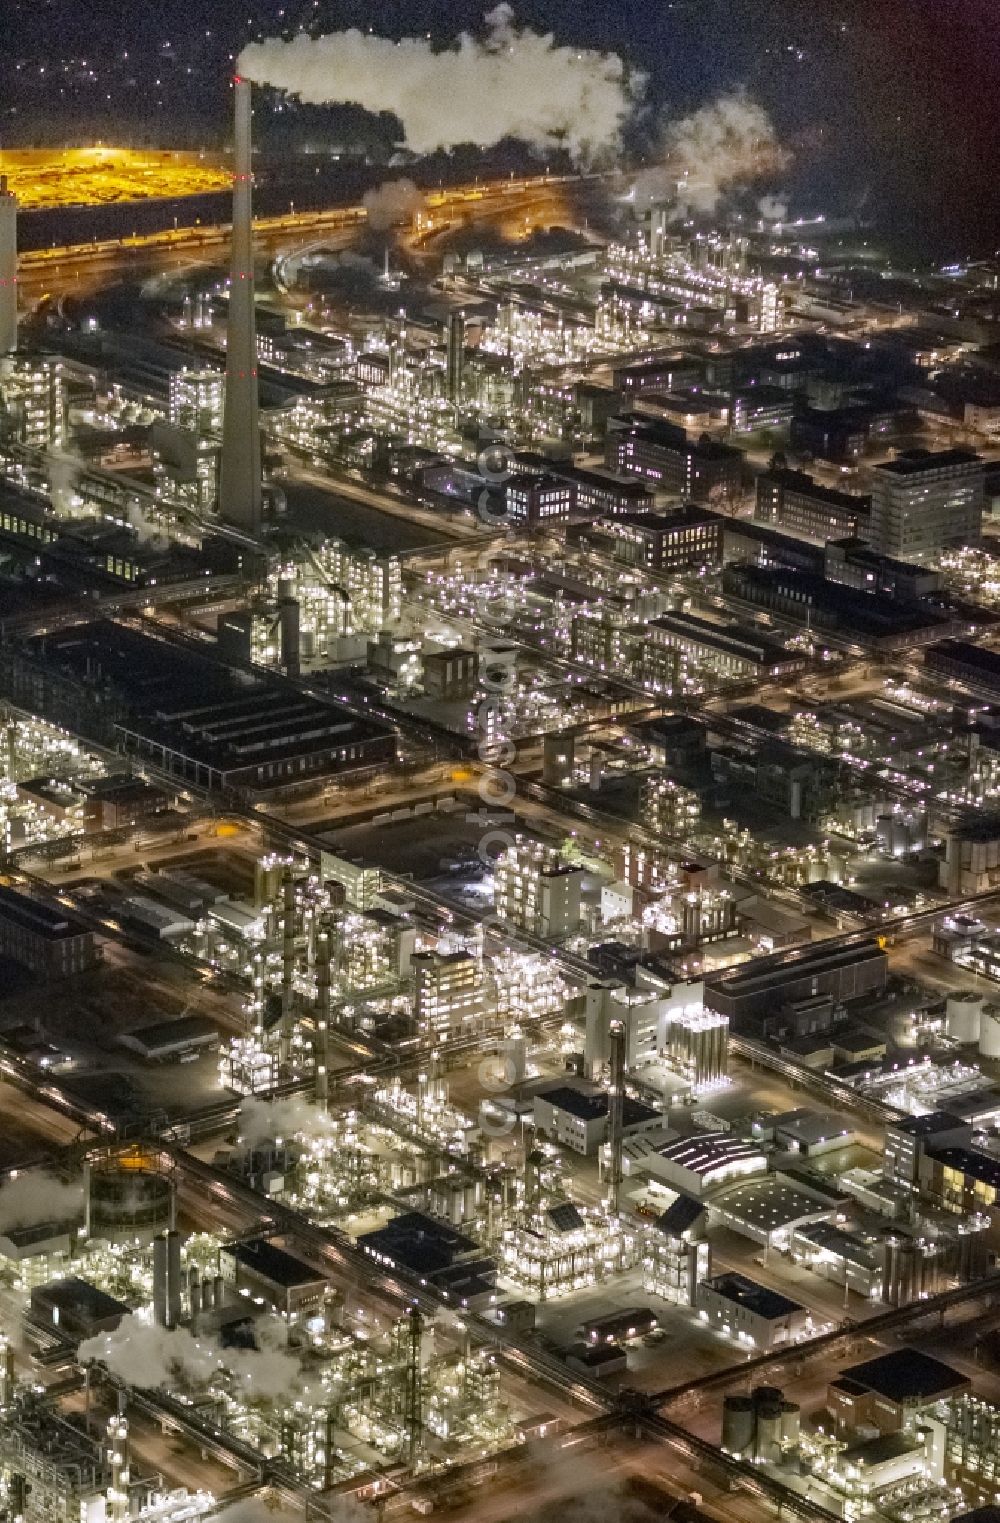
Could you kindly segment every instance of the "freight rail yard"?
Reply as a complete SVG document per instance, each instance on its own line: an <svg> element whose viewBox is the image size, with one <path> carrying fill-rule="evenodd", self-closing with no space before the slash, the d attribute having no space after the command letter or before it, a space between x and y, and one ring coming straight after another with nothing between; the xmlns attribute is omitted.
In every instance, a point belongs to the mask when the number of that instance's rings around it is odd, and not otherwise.
<svg viewBox="0 0 1000 1523"><path fill-rule="evenodd" d="M1000 862L995 508L1000 452L977 326L996 289L996 262L865 282L819 219L688 217L693 174L648 199L585 175L533 175L427 193L398 177L358 205L253 222L251 83L234 82L233 223L17 256L18 180L0 196L0 1247L0 1502L12 1523L196 1523L200 1519L538 1516L934 1523L993 1517L1000 1495ZM116 158L58 192L98 199L123 170ZM752 136L743 173L753 180L782 159Z"/></svg>
<svg viewBox="0 0 1000 1523"><path fill-rule="evenodd" d="M147 199L165 199L202 195L228 188L232 174L221 161L193 153L170 150L145 150L105 145L60 150L5 148L0 154L0 172L6 176L9 187L25 211L82 206L100 206Z"/></svg>

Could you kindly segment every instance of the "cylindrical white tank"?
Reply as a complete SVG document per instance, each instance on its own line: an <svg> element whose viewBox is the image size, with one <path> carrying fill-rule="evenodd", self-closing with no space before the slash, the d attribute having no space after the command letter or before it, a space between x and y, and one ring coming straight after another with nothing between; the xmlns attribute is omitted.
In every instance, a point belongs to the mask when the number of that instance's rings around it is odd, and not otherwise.
<svg viewBox="0 0 1000 1523"><path fill-rule="evenodd" d="M985 1001L982 995L971 991L966 991L948 996L946 1003L946 1023L948 1036L960 1043L969 1044L979 1042L982 1013Z"/></svg>
<svg viewBox="0 0 1000 1523"><path fill-rule="evenodd" d="M1000 1008L991 1005L983 1007L979 1037L979 1051L982 1056L1000 1059Z"/></svg>
<svg viewBox="0 0 1000 1523"><path fill-rule="evenodd" d="M782 1429L782 1402L768 1401L756 1403L756 1424L754 1458L759 1463L775 1463L780 1458Z"/></svg>
<svg viewBox="0 0 1000 1523"><path fill-rule="evenodd" d="M782 1447L786 1449L794 1449L798 1447L800 1439L801 1413L799 1404L788 1401L782 1401L781 1408L781 1437Z"/></svg>

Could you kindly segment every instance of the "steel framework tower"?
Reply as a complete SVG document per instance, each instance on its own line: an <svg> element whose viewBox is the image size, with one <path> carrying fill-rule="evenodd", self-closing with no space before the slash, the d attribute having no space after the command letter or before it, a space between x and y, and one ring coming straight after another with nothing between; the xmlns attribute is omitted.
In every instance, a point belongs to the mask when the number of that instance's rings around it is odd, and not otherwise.
<svg viewBox="0 0 1000 1523"><path fill-rule="evenodd" d="M231 277L227 331L226 379L219 495L219 515L227 523L252 535L259 533L262 519L262 485L252 237L251 91L250 82L237 76L234 82L234 166Z"/></svg>

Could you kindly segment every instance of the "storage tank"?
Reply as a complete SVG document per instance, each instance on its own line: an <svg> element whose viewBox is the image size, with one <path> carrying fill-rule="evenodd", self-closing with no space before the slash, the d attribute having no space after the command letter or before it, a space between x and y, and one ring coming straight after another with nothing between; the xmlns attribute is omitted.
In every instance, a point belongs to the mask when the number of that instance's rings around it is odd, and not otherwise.
<svg viewBox="0 0 1000 1523"><path fill-rule="evenodd" d="M784 1449L797 1449L800 1441L801 1419L801 1411L798 1404L790 1401L783 1401L781 1405L781 1442Z"/></svg>
<svg viewBox="0 0 1000 1523"><path fill-rule="evenodd" d="M755 1401L756 1415L754 1457L758 1463L773 1463L779 1461L781 1454L782 1420L782 1400Z"/></svg>
<svg viewBox="0 0 1000 1523"><path fill-rule="evenodd" d="M979 1037L979 1051L981 1056L1000 1059L1000 1009L994 1004L983 1006Z"/></svg>
<svg viewBox="0 0 1000 1523"><path fill-rule="evenodd" d="M756 1424L755 1420L756 1412L754 1401L746 1395L728 1395L724 1398L722 1422L722 1448L732 1455L744 1455L753 1449Z"/></svg>
<svg viewBox="0 0 1000 1523"><path fill-rule="evenodd" d="M971 991L965 991L948 996L946 1003L946 1027L948 1036L962 1044L978 1043L980 1037L982 1013L985 1001L982 995Z"/></svg>
<svg viewBox="0 0 1000 1523"><path fill-rule="evenodd" d="M86 1186L86 1210L85 1229L88 1237L116 1241L150 1241L173 1224L173 1181L159 1166L158 1156L151 1150L136 1147L89 1160L85 1168Z"/></svg>
<svg viewBox="0 0 1000 1523"><path fill-rule="evenodd" d="M914 1250L912 1241L904 1236L890 1234L883 1242L882 1301L891 1306L900 1306L915 1298L917 1288L914 1282Z"/></svg>

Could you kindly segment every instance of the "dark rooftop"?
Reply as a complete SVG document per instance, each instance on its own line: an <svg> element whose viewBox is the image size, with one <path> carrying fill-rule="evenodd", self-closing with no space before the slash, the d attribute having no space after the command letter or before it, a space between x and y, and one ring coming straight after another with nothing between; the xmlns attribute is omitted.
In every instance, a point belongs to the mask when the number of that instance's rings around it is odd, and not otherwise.
<svg viewBox="0 0 1000 1523"><path fill-rule="evenodd" d="M360 1247L371 1255L382 1258L422 1275L433 1275L451 1267L454 1263L475 1251L476 1246L473 1240L439 1220L420 1212L405 1212L394 1218L383 1227L360 1235L357 1240Z"/></svg>
<svg viewBox="0 0 1000 1523"><path fill-rule="evenodd" d="M687 1195L682 1192L672 1204L656 1218L656 1227L668 1236L679 1237L693 1225L705 1212L706 1208L704 1204L693 1197Z"/></svg>
<svg viewBox="0 0 1000 1523"><path fill-rule="evenodd" d="M63 1315L83 1316L91 1320L105 1320L115 1315L126 1316L130 1309L127 1305L86 1280L76 1276L37 1287L32 1296L44 1304L59 1309Z"/></svg>
<svg viewBox="0 0 1000 1523"><path fill-rule="evenodd" d="M937 1110L917 1116L905 1116L893 1121L892 1129L912 1136L927 1137L940 1132L952 1131L965 1125L961 1117L947 1111Z"/></svg>
<svg viewBox="0 0 1000 1523"><path fill-rule="evenodd" d="M962 465L982 464L981 457L973 452L957 449L935 452L920 450L913 450L902 454L892 461L886 462L874 467L878 471L900 476L916 475L928 471Z"/></svg>
<svg viewBox="0 0 1000 1523"><path fill-rule="evenodd" d="M931 1156L945 1166L1000 1190L1000 1159L981 1151L959 1147L949 1147L938 1149L931 1149Z"/></svg>
<svg viewBox="0 0 1000 1523"><path fill-rule="evenodd" d="M60 940L85 934L87 927L81 922L59 909L33 897L0 885L0 919L16 924L32 934L46 937L52 940Z"/></svg>
<svg viewBox="0 0 1000 1523"><path fill-rule="evenodd" d="M842 1372L842 1376L852 1380L866 1389L897 1403L934 1400L970 1383L968 1377L939 1360L915 1348L907 1346L853 1366Z"/></svg>
<svg viewBox="0 0 1000 1523"><path fill-rule="evenodd" d="M804 1310L801 1304L739 1273L732 1272L711 1277L704 1282L710 1289L756 1314L770 1320Z"/></svg>
<svg viewBox="0 0 1000 1523"><path fill-rule="evenodd" d="M287 1289L324 1280L325 1276L317 1269L283 1250L266 1239L256 1239L249 1242L238 1243L230 1250L239 1265L260 1275L275 1284Z"/></svg>
<svg viewBox="0 0 1000 1523"><path fill-rule="evenodd" d="M609 1098L607 1093L587 1094L567 1085L541 1091L538 1097L584 1121L595 1120L607 1115ZM625 1095L623 1103L623 1122L626 1127L637 1125L661 1117L661 1112Z"/></svg>

